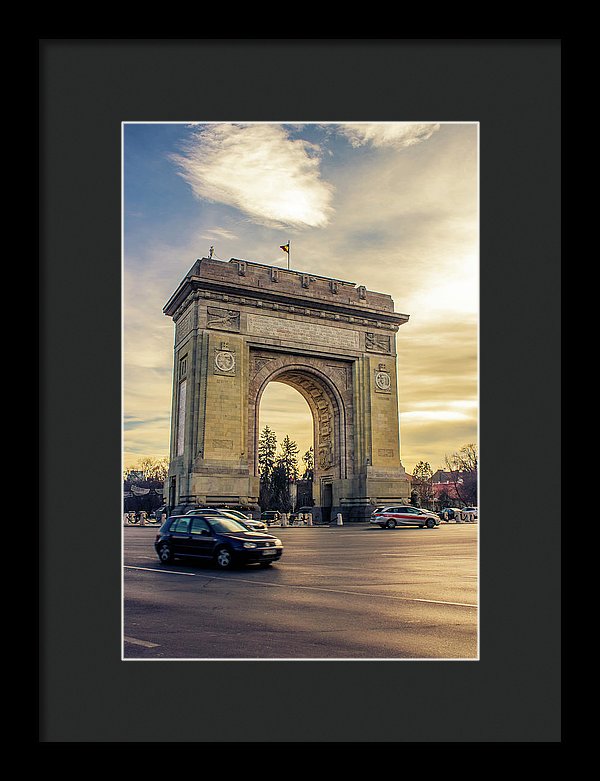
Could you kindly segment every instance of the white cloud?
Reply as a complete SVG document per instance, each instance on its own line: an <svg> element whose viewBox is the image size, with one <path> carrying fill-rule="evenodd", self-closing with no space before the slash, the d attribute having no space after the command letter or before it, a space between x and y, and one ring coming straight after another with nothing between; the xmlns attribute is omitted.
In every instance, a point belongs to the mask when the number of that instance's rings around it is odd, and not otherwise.
<svg viewBox="0 0 600 781"><path fill-rule="evenodd" d="M441 421L445 422L450 421L462 421L471 420L471 416L450 410L437 410L404 412L401 416L401 420L409 420L413 422Z"/></svg>
<svg viewBox="0 0 600 781"><path fill-rule="evenodd" d="M201 237L210 240L217 238L221 238L230 240L234 240L238 237L235 234L228 230L223 228L216 227L214 228L210 228L205 230Z"/></svg>
<svg viewBox="0 0 600 781"><path fill-rule="evenodd" d="M402 462L409 471L420 460L428 460L434 468L444 465L444 455L477 438L477 331L478 305L477 127L443 123L433 142L393 154L392 135L388 136L388 145L376 150L375 136L361 135L370 152L356 154L344 140L345 156L335 155L323 165L335 193L335 216L325 229L307 229L292 235L292 264L295 269L345 279L391 295L397 311L410 314L410 321L399 330L397 340ZM213 206L201 209L200 219L172 232L153 232L140 247L132 245L125 263L125 412L133 417L125 433L126 453L161 455L168 451L173 337L173 322L162 314L162 307L197 257L207 253L209 244L214 244L217 258L239 257L285 266L285 255L278 249L291 235L256 226L267 221L266 211L253 219ZM280 440L287 433L305 450L312 442L312 418L301 397L285 385L274 383L267 388L260 411L261 419L277 429ZM281 127L266 125L252 127L261 165L269 163L287 177L297 170L300 160L314 159L310 180L320 187L318 149L303 143L299 152ZM235 150L248 156L237 167L251 166L253 176L241 175L246 190L227 197L251 198L260 167L253 157L249 129L225 126L222 150L217 142L216 126L198 125L193 134L209 127L220 172ZM283 394L286 390L297 396L296 404ZM286 163L288 153L295 164Z"/></svg>
<svg viewBox="0 0 600 781"><path fill-rule="evenodd" d="M179 173L190 186L197 197L237 208L249 215L257 222L272 227L323 227L328 223L332 212L331 204L333 187L320 178L320 148L304 140L291 140L282 126L268 124L244 126L228 124L203 126L194 132L191 141L186 143L181 154L175 154L170 157L179 169Z"/></svg>
<svg viewBox="0 0 600 781"><path fill-rule="evenodd" d="M408 147L428 139L440 128L440 124L434 123L361 123L340 125L340 131L350 142L356 148L370 143L373 147L392 147L396 149L400 149Z"/></svg>

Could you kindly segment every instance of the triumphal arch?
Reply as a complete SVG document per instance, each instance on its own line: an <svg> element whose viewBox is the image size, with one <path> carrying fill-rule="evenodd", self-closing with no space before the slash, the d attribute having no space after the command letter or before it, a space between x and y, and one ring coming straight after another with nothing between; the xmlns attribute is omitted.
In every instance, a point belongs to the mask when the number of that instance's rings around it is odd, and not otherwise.
<svg viewBox="0 0 600 781"><path fill-rule="evenodd" d="M163 309L175 322L172 419L167 501L170 507L186 502L250 507L258 511L259 477L257 457L260 399L267 385L275 380L296 388L306 400L313 415L315 463L313 490L315 519L329 522L341 511L344 521L365 520L375 505L409 501L410 485L400 459L395 334L409 316L395 312L391 297L342 280L235 259L226 262L204 257L197 260Z"/></svg>

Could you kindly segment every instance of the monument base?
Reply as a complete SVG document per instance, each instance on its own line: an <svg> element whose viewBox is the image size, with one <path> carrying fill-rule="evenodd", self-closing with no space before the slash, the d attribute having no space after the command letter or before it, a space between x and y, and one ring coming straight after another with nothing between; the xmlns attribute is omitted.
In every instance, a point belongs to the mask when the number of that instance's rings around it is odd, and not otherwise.
<svg viewBox="0 0 600 781"><path fill-rule="evenodd" d="M404 472L398 476L382 475L362 475L356 478L348 480L337 480L333 482L333 503L329 513L324 513L323 522L334 521L340 512L344 522L365 522L369 520L375 508L387 505L398 504L408 504L410 500L410 482Z"/></svg>
<svg viewBox="0 0 600 781"><path fill-rule="evenodd" d="M259 511L259 479L249 476L245 470L239 469L209 468L199 472L179 473L172 469L171 476L175 476L178 481L179 505L195 505L205 507L219 507L244 508L255 513Z"/></svg>

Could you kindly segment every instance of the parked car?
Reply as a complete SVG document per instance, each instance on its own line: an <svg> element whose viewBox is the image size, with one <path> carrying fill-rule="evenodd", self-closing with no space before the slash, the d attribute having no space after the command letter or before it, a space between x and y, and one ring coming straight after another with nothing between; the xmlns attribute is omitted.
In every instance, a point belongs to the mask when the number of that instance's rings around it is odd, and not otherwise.
<svg viewBox="0 0 600 781"><path fill-rule="evenodd" d="M410 506L392 506L376 508L371 516L370 523L378 525L382 528L393 529L397 526L415 526L433 528L439 525L440 521L439 516L435 513Z"/></svg>
<svg viewBox="0 0 600 781"><path fill-rule="evenodd" d="M447 507L440 511L440 516L443 520L448 522L452 520L456 522L461 522L460 516L461 512L460 508L452 507Z"/></svg>
<svg viewBox="0 0 600 781"><path fill-rule="evenodd" d="M188 514L169 517L160 529L154 544L159 559L162 564L167 564L178 558L196 558L212 560L219 569L229 569L237 565L252 563L268 566L280 559L283 552L282 542L275 536L262 532L251 531L236 520L225 515L211 514Z"/></svg>
<svg viewBox="0 0 600 781"><path fill-rule="evenodd" d="M241 511L223 508L199 508L189 511L186 514L198 515L213 514L221 515L231 517L242 523L249 529L253 531L266 531L267 525L262 521L256 521L243 514Z"/></svg>
<svg viewBox="0 0 600 781"><path fill-rule="evenodd" d="M265 522L269 525L279 522L281 517L279 511L264 511L261 515L261 520Z"/></svg>
<svg viewBox="0 0 600 781"><path fill-rule="evenodd" d="M462 519L466 522L473 522L477 521L478 517L478 508L473 506L469 506L462 509L461 513Z"/></svg>
<svg viewBox="0 0 600 781"><path fill-rule="evenodd" d="M255 520L240 511L227 509L222 512L236 519L253 531L266 531L267 527L266 523L260 520Z"/></svg>

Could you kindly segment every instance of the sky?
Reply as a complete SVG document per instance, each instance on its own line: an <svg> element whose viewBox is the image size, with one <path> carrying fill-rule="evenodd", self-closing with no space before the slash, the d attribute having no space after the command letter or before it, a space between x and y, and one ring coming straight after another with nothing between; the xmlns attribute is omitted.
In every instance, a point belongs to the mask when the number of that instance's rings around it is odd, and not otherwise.
<svg viewBox="0 0 600 781"><path fill-rule="evenodd" d="M396 335L401 461L410 473L419 461L428 461L433 469L443 468L445 456L478 439L478 406L479 228L478 197L478 124L439 123L290 123L124 123L123 128L123 464L128 469L144 456L162 457L169 452L174 323L161 310L197 258L207 257L212 246L217 260L235 258L287 268L287 256L279 246L291 241L291 269L346 280L392 296L396 311L411 316ZM271 383L263 394L259 423L275 429L279 443L287 433L298 444L302 455L312 444L312 421L307 404L297 392L282 383Z"/></svg>

